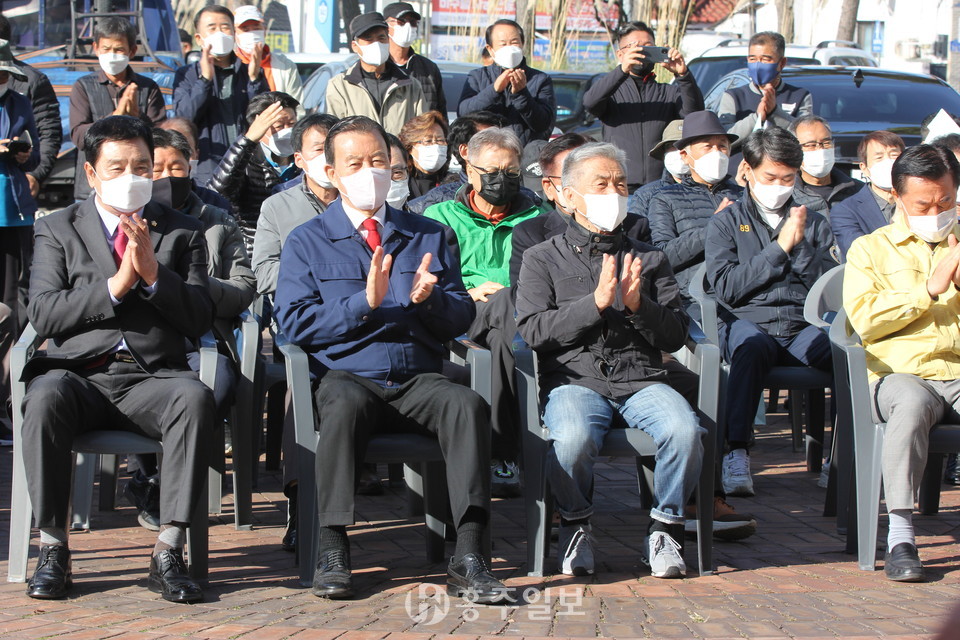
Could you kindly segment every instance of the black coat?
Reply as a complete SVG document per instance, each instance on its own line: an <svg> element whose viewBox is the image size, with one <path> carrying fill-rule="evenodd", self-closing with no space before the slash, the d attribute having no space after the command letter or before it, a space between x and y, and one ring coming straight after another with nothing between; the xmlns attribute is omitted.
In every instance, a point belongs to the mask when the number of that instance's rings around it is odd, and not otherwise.
<svg viewBox="0 0 960 640"><path fill-rule="evenodd" d="M685 344L689 319L682 309L677 285L664 254L652 246L626 237L622 230L610 235L591 233L572 220L566 231L528 250L523 261L517 295L517 322L520 334L539 356L541 386L544 395L560 385L573 384L589 388L608 398L623 398L652 383L667 381L661 353L676 351ZM599 313L594 299L604 254L616 255L619 266L628 252L642 260L641 305L635 314L627 310L618 294L613 306Z"/></svg>
<svg viewBox="0 0 960 640"><path fill-rule="evenodd" d="M442 75L436 63L424 56L414 52L404 68L409 75L419 81L424 95L424 101L427 110L435 110L440 112L446 120L447 116L447 104L442 85Z"/></svg>
<svg viewBox="0 0 960 640"><path fill-rule="evenodd" d="M704 248L707 225L724 198L736 202L744 191L732 179L727 178L711 186L698 183L688 174L681 183L663 188L650 202L647 212L653 243L665 253L673 269L685 301L689 302L689 284L693 271L704 261Z"/></svg>
<svg viewBox="0 0 960 640"><path fill-rule="evenodd" d="M745 189L740 200L713 217L709 222L706 235L705 256L708 289L714 291L721 306L721 319L732 320L732 316L754 322L773 337L793 337L808 326L803 316L803 307L809 290L821 275L837 264L830 251L835 241L829 224L820 213L808 211L803 239L787 255L776 240L786 218L774 229L770 228L754 206L749 189ZM792 200L784 206L783 212L797 205Z"/></svg>
<svg viewBox="0 0 960 640"><path fill-rule="evenodd" d="M476 111L488 111L504 116L508 127L516 133L523 147L532 140L548 140L554 125L557 108L552 79L548 74L528 66L524 60L518 68L526 73L527 85L515 95L508 86L503 92L496 92L493 87L495 81L504 70L496 64L471 70L462 91L457 112L460 117Z"/></svg>
<svg viewBox="0 0 960 640"><path fill-rule="evenodd" d="M63 133L58 100L50 82L46 75L27 64L15 59L13 64L28 77L25 81L12 76L10 77L11 89L26 96L31 102L35 123L40 140L34 142L40 152L40 164L35 170L28 172L41 182L50 174L56 162L61 146Z"/></svg>
<svg viewBox="0 0 960 640"><path fill-rule="evenodd" d="M690 113L704 109L704 100L691 72L678 77L673 85L651 81L643 82L640 89L632 75L625 74L619 66L597 79L583 96L584 107L603 122L603 140L619 146L627 154L627 180L629 184L641 185L657 180L662 174L664 167L662 160L649 156L649 151L660 142L665 128L673 120L681 119Z"/></svg>

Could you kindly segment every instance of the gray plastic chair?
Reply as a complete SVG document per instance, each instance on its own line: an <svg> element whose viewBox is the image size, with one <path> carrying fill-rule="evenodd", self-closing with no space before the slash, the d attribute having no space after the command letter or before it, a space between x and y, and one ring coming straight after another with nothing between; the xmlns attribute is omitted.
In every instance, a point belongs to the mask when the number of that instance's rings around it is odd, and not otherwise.
<svg viewBox="0 0 960 640"><path fill-rule="evenodd" d="M824 389L832 386L832 375L812 367L774 366L763 383L767 389L790 389L792 399L790 411L793 447L795 451L800 451L806 443L806 461L808 471L820 472L822 465L825 411L825 398ZM701 312L701 326L709 342L719 346L718 302L707 290L705 265L699 265L694 273L689 286L690 296L699 304ZM729 365L724 362L721 368L720 401L720 419L718 426L719 433L725 433L723 418L725 411L726 387L728 383ZM807 429L806 439L803 433L804 421Z"/></svg>
<svg viewBox="0 0 960 640"><path fill-rule="evenodd" d="M856 486L855 517L850 519L856 523L858 565L861 570L871 571L875 570L880 494L882 485L881 460L885 423L874 422L872 411L872 402L867 375L866 354L855 331L850 324L845 311L841 310L830 327L830 340L843 352L846 380L852 412L853 436L856 455L854 459ZM919 493L919 510L924 516L938 513L944 454L960 452L960 424L938 424L930 431L928 459Z"/></svg>
<svg viewBox="0 0 960 640"><path fill-rule="evenodd" d="M521 413L524 465L524 497L527 526L527 563L529 576L543 577L547 557L550 551L550 525L553 512L552 495L546 475L544 462L550 445L549 431L542 423L539 402L539 387L536 356L531 350L517 351L517 384L522 404ZM718 382L720 363L719 348L705 341L674 354L678 360L700 376L700 386L698 407L709 419L703 441L703 463L696 493L697 508L698 556L700 576L712 574L714 470L716 454L716 420L718 409ZM641 496L648 495L653 485L653 464L657 449L654 439L642 430L631 428L616 428L608 430L599 456L635 457Z"/></svg>
<svg viewBox="0 0 960 640"><path fill-rule="evenodd" d="M275 336L276 344L283 355L287 381L292 397L291 403L297 442L299 483L298 500L298 551L299 579L302 586L311 586L319 549L319 534L316 491L322 489L316 485L315 459L318 437L315 426L311 380L308 357L302 349L288 341L279 331ZM366 462L392 464L403 463L408 492L414 504L422 500L426 529L425 543L427 559L433 564L444 560L445 542L445 528L449 505L443 456L437 440L418 434L376 434L368 443ZM489 402L490 352L472 345L460 351L459 360L469 364L471 372L471 386ZM490 559L490 527L486 527L484 541L485 555Z"/></svg>
<svg viewBox="0 0 960 640"><path fill-rule="evenodd" d="M33 512L26 486L27 482L22 450L22 405L27 385L21 378L26 363L33 358L42 341L29 323L11 353L11 394L14 439L8 574L8 582L25 582L29 555L29 545ZM88 431L76 437L73 448L79 458L74 482L73 506L84 502L87 515L91 504L94 467L93 455L108 455L162 453L160 442L134 433L112 430ZM207 485L203 484L187 535L187 554L191 575L197 580L206 580L208 573L208 546ZM212 388L216 352L205 348L201 350L201 379Z"/></svg>

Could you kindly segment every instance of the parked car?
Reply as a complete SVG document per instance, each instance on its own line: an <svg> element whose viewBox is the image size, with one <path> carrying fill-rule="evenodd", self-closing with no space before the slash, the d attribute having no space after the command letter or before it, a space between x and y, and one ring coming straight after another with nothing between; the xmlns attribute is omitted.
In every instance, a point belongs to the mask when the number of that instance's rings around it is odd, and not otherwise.
<svg viewBox="0 0 960 640"><path fill-rule="evenodd" d="M838 166L857 177L859 173L858 167L857 148L862 136L871 131L885 129L895 132L903 138L907 146L920 144L920 124L926 117L942 108L951 113L960 113L960 94L940 79L927 75L872 68L811 66L798 68L786 68L782 75L784 82L807 89L813 95L814 113L828 120L833 131ZM706 108L716 111L725 90L750 83L749 75L744 68L724 76L705 97Z"/></svg>
<svg viewBox="0 0 960 640"><path fill-rule="evenodd" d="M296 65L302 82L305 83L313 73L325 65L334 62L343 62L349 59L356 59L355 54L348 52L326 53L306 53L290 52L283 54L288 58Z"/></svg>
<svg viewBox="0 0 960 640"><path fill-rule="evenodd" d="M877 63L871 54L857 47L854 43L845 41L824 41L815 46L808 46L788 44L786 50L787 63L790 67L815 65L876 67ZM717 46L707 50L698 57L687 63L703 93L708 93L723 76L738 69L745 69L749 40L745 39L726 40Z"/></svg>
<svg viewBox="0 0 960 640"><path fill-rule="evenodd" d="M585 109L583 102L583 96L596 79L603 74L580 73L561 71L551 71L557 105L557 115L555 125L562 133L577 132L600 139L601 123Z"/></svg>

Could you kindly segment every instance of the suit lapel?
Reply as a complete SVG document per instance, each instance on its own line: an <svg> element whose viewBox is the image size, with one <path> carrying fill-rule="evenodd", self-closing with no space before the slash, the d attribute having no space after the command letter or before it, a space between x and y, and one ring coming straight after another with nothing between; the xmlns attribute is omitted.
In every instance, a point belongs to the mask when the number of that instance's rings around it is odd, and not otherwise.
<svg viewBox="0 0 960 640"><path fill-rule="evenodd" d="M163 237L169 221L169 217L163 207L157 205L151 202L145 208L143 212L143 217L147 223L153 247L154 253L158 252L160 243Z"/></svg>
<svg viewBox="0 0 960 640"><path fill-rule="evenodd" d="M91 196L87 201L82 204L80 213L73 224L83 241L90 256L100 269L104 276L108 278L116 274L117 268L109 242L106 236L105 228L94 203L95 196Z"/></svg>

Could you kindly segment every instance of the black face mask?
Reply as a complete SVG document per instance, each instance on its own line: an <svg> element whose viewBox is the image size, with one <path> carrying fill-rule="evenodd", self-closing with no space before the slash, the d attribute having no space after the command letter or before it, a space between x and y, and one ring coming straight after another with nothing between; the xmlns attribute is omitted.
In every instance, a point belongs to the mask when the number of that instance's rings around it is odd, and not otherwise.
<svg viewBox="0 0 960 640"><path fill-rule="evenodd" d="M481 187L478 194L486 201L492 205L497 206L502 206L511 202L518 193L520 185L520 176L512 177L501 171L490 173L480 173Z"/></svg>
<svg viewBox="0 0 960 640"><path fill-rule="evenodd" d="M172 176L153 181L153 187L152 200L177 210L181 210L185 205L192 190L192 180L188 177L176 177Z"/></svg>
<svg viewBox="0 0 960 640"><path fill-rule="evenodd" d="M645 62L638 65L633 65L632 70L636 74L642 77L648 74L653 71L654 67L654 63L649 62Z"/></svg>

